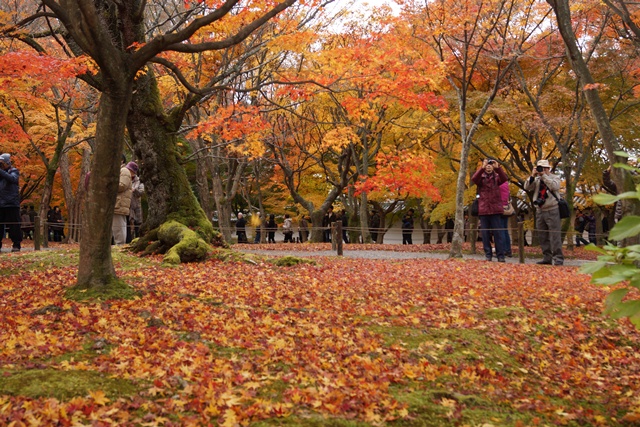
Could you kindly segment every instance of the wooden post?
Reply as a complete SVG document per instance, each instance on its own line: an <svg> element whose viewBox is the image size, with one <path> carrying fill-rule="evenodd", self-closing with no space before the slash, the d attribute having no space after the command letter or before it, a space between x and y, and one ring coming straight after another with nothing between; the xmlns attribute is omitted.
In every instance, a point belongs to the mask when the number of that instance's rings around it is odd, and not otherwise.
<svg viewBox="0 0 640 427"><path fill-rule="evenodd" d="M340 220L339 222L333 224L336 224L335 230L336 228L336 233L335 239L336 243L337 255L339 256L343 256L343 252L342 223Z"/></svg>
<svg viewBox="0 0 640 427"><path fill-rule="evenodd" d="M330 226L331 246L332 250L337 250L336 235L337 222L333 222Z"/></svg>
<svg viewBox="0 0 640 427"><path fill-rule="evenodd" d="M44 236L42 236L42 243L44 248L48 248L49 228L49 224L46 220L44 223Z"/></svg>
<svg viewBox="0 0 640 427"><path fill-rule="evenodd" d="M41 233L41 225L40 218L39 216L35 216L34 221L34 229L33 234L34 248L35 252L40 250L41 238L42 238Z"/></svg>
<svg viewBox="0 0 640 427"><path fill-rule="evenodd" d="M518 245L519 259L519 263L523 264L525 263L524 256L524 223L522 222L518 222Z"/></svg>
<svg viewBox="0 0 640 427"><path fill-rule="evenodd" d="M478 232L478 228L479 218L476 216L472 216L469 220L470 229L468 232L470 244L470 253L475 255L477 252L476 243L477 245Z"/></svg>

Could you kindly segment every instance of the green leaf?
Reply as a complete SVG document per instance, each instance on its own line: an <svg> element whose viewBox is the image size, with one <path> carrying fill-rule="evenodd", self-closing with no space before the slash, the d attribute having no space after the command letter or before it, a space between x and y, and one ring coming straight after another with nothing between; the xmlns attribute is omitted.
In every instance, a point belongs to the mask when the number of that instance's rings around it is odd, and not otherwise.
<svg viewBox="0 0 640 427"><path fill-rule="evenodd" d="M636 328L640 329L640 313L634 315L629 318L632 323Z"/></svg>
<svg viewBox="0 0 640 427"><path fill-rule="evenodd" d="M623 151L614 151L614 154L617 156L627 158L631 157L629 155L629 154Z"/></svg>
<svg viewBox="0 0 640 427"><path fill-rule="evenodd" d="M600 205L607 205L612 204L622 199L636 199L640 198L639 192L634 191L626 192L617 195L613 195L605 193L600 193L593 196L592 199L594 202Z"/></svg>
<svg viewBox="0 0 640 427"><path fill-rule="evenodd" d="M610 255L604 249L599 247L592 243L589 244L585 246L585 250L596 252L597 252L604 255Z"/></svg>
<svg viewBox="0 0 640 427"><path fill-rule="evenodd" d="M622 240L628 237L637 236L640 232L640 216L626 216L621 219L610 231L609 238L613 240Z"/></svg>
<svg viewBox="0 0 640 427"><path fill-rule="evenodd" d="M623 298L629 293L631 289L623 288L622 289L618 289L610 293L607 297L605 301L605 313L610 314L614 311L617 306L621 303Z"/></svg>
<svg viewBox="0 0 640 427"><path fill-rule="evenodd" d="M591 282L602 285L612 285L629 279L638 273L638 269L633 265L611 265L593 274Z"/></svg>
<svg viewBox="0 0 640 427"><path fill-rule="evenodd" d="M616 281L611 281L610 278L613 274L610 269L610 265L608 265L592 273L592 278L590 282L602 285L611 285L623 280L624 279L620 279Z"/></svg>
<svg viewBox="0 0 640 427"><path fill-rule="evenodd" d="M633 287L640 290L640 271L638 271L638 273L633 276L630 280L629 284Z"/></svg>
<svg viewBox="0 0 640 427"><path fill-rule="evenodd" d="M606 267L607 263L602 261L593 261L595 262L590 262L586 263L581 266L579 271L582 273L587 274L593 274L597 272L603 268Z"/></svg>
<svg viewBox="0 0 640 427"><path fill-rule="evenodd" d="M631 171L637 171L637 168L631 165L624 163L616 163L615 162L614 167L623 169Z"/></svg>
<svg viewBox="0 0 640 427"><path fill-rule="evenodd" d="M640 300L632 300L630 301L621 302L611 307L611 317L615 319L619 319L623 317L630 317L640 313Z"/></svg>
<svg viewBox="0 0 640 427"><path fill-rule="evenodd" d="M596 204L601 205L607 205L615 203L618 199L618 197L610 194L602 193L600 193L593 196L592 199Z"/></svg>

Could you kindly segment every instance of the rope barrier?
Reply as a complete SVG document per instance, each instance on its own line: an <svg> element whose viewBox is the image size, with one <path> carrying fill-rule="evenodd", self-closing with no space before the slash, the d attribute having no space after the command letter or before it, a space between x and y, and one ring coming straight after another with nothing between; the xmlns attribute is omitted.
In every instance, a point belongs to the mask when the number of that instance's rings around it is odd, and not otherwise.
<svg viewBox="0 0 640 427"><path fill-rule="evenodd" d="M55 223L45 221L40 224L51 228L51 226L62 226L62 228L70 227L81 228L82 224L73 222ZM443 233L453 232L453 229L443 229L433 228L429 229L415 228L411 232L418 232L425 231ZM592 235L606 237L609 233L590 233L587 231L579 232L575 230L567 230L563 232L569 234L580 235L587 233ZM385 233L391 230L397 230L404 231L400 228L373 228L369 227L368 230L371 233ZM3 222L4 226L17 224L24 228L27 227L33 227L35 223L9 222ZM555 232L563 233L562 229L558 231L552 230L546 230L534 228L525 229L525 232ZM314 231L329 231L331 227L308 227L305 231L311 232ZM362 232L362 227L342 227L343 231L352 232ZM517 227L509 227L505 228L493 228L489 231L504 231L508 230L513 232L517 231ZM233 232L237 231L237 227L215 227L221 231L229 231ZM285 231L280 227L273 229L264 228L264 232L283 232ZM464 228L463 232L470 232L474 230L481 232L482 228ZM247 226L244 231L254 231L260 229L257 227ZM300 232L299 227L294 227L289 231L296 232Z"/></svg>
<svg viewBox="0 0 640 427"><path fill-rule="evenodd" d="M368 229L370 233L385 233L391 230L403 230L400 228L373 228L369 227ZM442 233L453 232L453 229L439 229L433 228L429 230L426 230L422 228L414 228L411 232L428 231L436 231ZM533 228L529 229L525 229L525 232L556 232L563 233L562 230L556 231ZM504 231L508 230L513 232L517 231L517 227L509 227L505 228L493 228L489 231ZM331 229L328 227L309 227L305 230L310 232L315 230L326 231ZM215 227L221 231L229 231L233 232L237 231L237 227ZM343 230L358 232L362 231L362 227L343 227ZM280 227L271 230L265 227L263 231L268 232L270 231L282 233L284 230ZM475 230L481 232L482 228L464 228L463 231L468 232ZM260 227L246 226L244 231L258 230ZM570 232L574 234L581 233L573 230L566 230L565 234ZM607 236L609 233L595 233L596 236ZM290 231L299 232L301 229L293 227ZM586 229L582 233L587 233Z"/></svg>

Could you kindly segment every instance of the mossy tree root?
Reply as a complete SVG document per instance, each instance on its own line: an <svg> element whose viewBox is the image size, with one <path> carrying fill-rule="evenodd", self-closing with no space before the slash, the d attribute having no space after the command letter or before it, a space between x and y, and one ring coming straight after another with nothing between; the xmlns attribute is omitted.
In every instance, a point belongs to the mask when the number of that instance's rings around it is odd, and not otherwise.
<svg viewBox="0 0 640 427"><path fill-rule="evenodd" d="M169 220L156 229L149 232L144 236L132 242L130 249L134 252L139 252L144 256L154 254L164 254L163 262L170 264L177 264L181 263L202 261L208 258L212 252L213 248L201 235L180 222L173 220ZM216 238L220 233L214 232L211 243L217 246L224 246L224 241L220 238Z"/></svg>

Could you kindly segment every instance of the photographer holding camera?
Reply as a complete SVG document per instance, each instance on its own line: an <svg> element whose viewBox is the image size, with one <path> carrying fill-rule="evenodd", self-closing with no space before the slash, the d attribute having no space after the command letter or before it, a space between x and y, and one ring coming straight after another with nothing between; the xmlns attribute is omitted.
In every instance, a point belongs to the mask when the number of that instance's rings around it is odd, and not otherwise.
<svg viewBox="0 0 640 427"><path fill-rule="evenodd" d="M19 252L21 248L22 234L21 228L20 205L20 199L18 181L19 183L19 173L18 169L11 166L11 157L9 153L5 153L0 156L0 250L2 245L2 239L5 234L5 229L9 228L9 236L13 243L12 252Z"/></svg>
<svg viewBox="0 0 640 427"><path fill-rule="evenodd" d="M477 185L478 203L478 214L481 226L481 232L483 247L487 261L491 261L492 257L491 234L492 234L495 242L495 249L498 262L505 262L505 246L502 218L504 211L504 207L500 187L508 179L506 174L494 159L487 158L473 175L471 180Z"/></svg>
<svg viewBox="0 0 640 427"><path fill-rule="evenodd" d="M564 259L562 248L561 225L560 214L558 208L558 201L554 195L560 188L560 178L550 172L551 166L547 160L539 160L530 177L524 182L524 189L527 191L534 191L533 204L536 208L536 225L543 254L543 260L537 263L545 265L563 265Z"/></svg>

